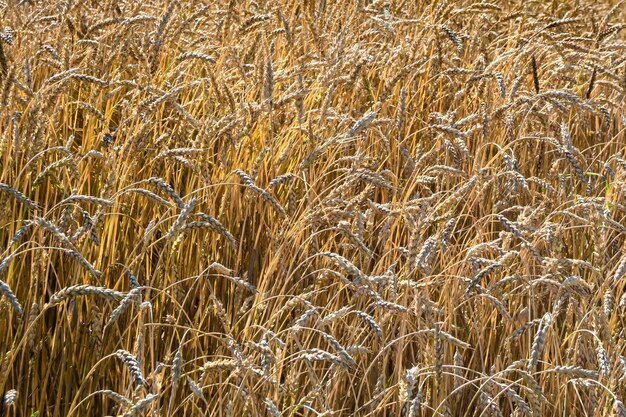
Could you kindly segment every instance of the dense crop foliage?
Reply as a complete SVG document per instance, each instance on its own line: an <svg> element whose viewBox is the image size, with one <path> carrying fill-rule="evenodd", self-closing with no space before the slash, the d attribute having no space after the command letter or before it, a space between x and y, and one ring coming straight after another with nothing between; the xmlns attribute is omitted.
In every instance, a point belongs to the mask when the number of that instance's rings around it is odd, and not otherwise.
<svg viewBox="0 0 626 417"><path fill-rule="evenodd" d="M541 1L262 1L51 1L9 0L0 13L0 390L1 416L464 416L626 416L626 25L626 4L595 0Z"/></svg>

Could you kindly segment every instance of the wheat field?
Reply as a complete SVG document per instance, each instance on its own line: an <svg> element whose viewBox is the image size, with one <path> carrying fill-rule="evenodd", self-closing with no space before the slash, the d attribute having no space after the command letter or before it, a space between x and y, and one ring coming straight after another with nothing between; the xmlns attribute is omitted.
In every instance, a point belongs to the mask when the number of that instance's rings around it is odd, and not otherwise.
<svg viewBox="0 0 626 417"><path fill-rule="evenodd" d="M529 1L315 0L290 1L102 0L6 0L0 16L0 416L170 416L371 417L626 416L626 3L604 0Z"/></svg>

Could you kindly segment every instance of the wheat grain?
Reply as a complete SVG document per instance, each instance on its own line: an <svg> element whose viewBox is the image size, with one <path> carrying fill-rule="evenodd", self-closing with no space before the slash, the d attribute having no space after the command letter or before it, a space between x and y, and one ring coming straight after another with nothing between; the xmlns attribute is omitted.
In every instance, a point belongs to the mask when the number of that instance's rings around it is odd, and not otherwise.
<svg viewBox="0 0 626 417"><path fill-rule="evenodd" d="M16 401L18 396L18 392L14 389L10 389L4 394L3 398L3 402L4 406L9 407L15 404Z"/></svg>
<svg viewBox="0 0 626 417"><path fill-rule="evenodd" d="M608 379L610 371L608 359L606 351L602 345L601 341L598 341L596 350L598 362L600 370L600 374L603 378Z"/></svg>
<svg viewBox="0 0 626 417"><path fill-rule="evenodd" d="M117 402L122 404L127 407L131 407L133 405L131 401L129 399L122 395L114 391L110 390L100 390L95 392L94 392L90 395L96 395L101 394Z"/></svg>
<svg viewBox="0 0 626 417"><path fill-rule="evenodd" d="M176 233L180 231L183 227L187 219L192 213L197 203L197 199L193 198L181 209L179 216L178 216L168 232L167 239L170 239L175 236Z"/></svg>
<svg viewBox="0 0 626 417"><path fill-rule="evenodd" d="M155 394L148 394L145 398L141 399L134 404L122 417L137 417L142 414L144 410L151 406L152 403L160 397Z"/></svg>
<svg viewBox="0 0 626 417"><path fill-rule="evenodd" d="M116 351L116 356L125 364L129 371L135 383L139 385L145 385L146 382L141 372L137 359L133 355L128 352L121 349Z"/></svg>
<svg viewBox="0 0 626 417"><path fill-rule="evenodd" d="M535 335L532 345L529 359L527 368L529 373L533 372L539 360L539 357L542 352L546 339L546 334L552 318L550 314L546 313L540 322L538 330Z"/></svg>
<svg viewBox="0 0 626 417"><path fill-rule="evenodd" d="M29 199L23 194L13 188L9 184L0 183L0 190L8 194L19 202L27 206L31 210L36 210L38 209L37 205L33 201Z"/></svg>
<svg viewBox="0 0 626 417"><path fill-rule="evenodd" d="M17 298L14 294L9 286L4 281L0 280L0 291L6 299L16 312L17 314L21 316L23 311L21 306Z"/></svg>
<svg viewBox="0 0 626 417"><path fill-rule="evenodd" d="M132 288L124 297L121 301L119 305L110 314L108 323L109 325L116 321L122 314L132 303L138 301L140 296L142 288L138 286Z"/></svg>
<svg viewBox="0 0 626 417"><path fill-rule="evenodd" d="M172 367L171 390L170 399L168 407L168 414L171 415L173 410L176 393L179 384L182 371L182 346L187 333L185 332L182 337L178 349L177 349L172 362Z"/></svg>
<svg viewBox="0 0 626 417"><path fill-rule="evenodd" d="M626 408L622 402L619 399L615 398L614 401L613 406L613 410L615 414L616 417L626 417Z"/></svg>
<svg viewBox="0 0 626 417"><path fill-rule="evenodd" d="M72 299L79 296L84 296L97 295L106 299L118 301L122 300L125 295L120 292L102 287L99 287L87 285L75 285L73 286L67 287L53 294L50 298L48 306L56 306L65 300Z"/></svg>
<svg viewBox="0 0 626 417"><path fill-rule="evenodd" d="M270 204L277 212L283 216L286 216L286 213L283 207L281 207L278 201L269 193L256 185L248 175L244 172L240 170L235 170L235 174L237 174L247 188L253 192L258 195Z"/></svg>
<svg viewBox="0 0 626 417"><path fill-rule="evenodd" d="M360 311L355 311L355 314L374 332L378 338L382 340L384 338L382 329L378 324L371 316L364 312Z"/></svg>

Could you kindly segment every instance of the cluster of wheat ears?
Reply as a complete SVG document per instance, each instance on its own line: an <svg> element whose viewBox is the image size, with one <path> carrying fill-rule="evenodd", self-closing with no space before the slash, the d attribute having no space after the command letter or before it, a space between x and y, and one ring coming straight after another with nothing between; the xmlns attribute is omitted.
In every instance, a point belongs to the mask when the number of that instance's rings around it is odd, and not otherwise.
<svg viewBox="0 0 626 417"><path fill-rule="evenodd" d="M10 0L0 12L0 415L5 416L433 416L626 416L626 4L607 0L529 1L382 1Z"/></svg>

